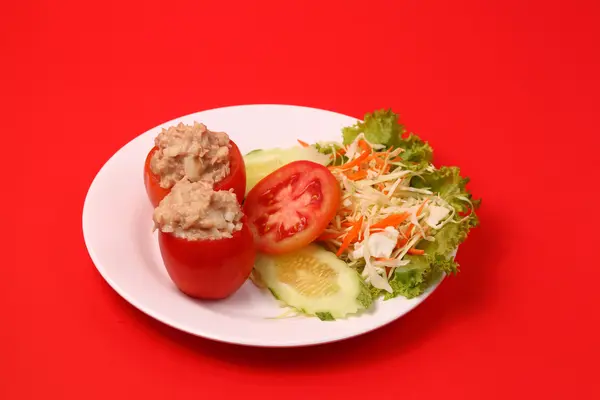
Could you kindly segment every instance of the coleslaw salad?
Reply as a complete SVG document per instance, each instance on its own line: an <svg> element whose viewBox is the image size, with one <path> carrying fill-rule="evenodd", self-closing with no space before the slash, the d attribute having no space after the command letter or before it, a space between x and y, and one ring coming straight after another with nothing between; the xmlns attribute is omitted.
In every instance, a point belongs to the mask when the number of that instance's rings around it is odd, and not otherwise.
<svg viewBox="0 0 600 400"><path fill-rule="evenodd" d="M435 168L432 163L433 152L430 146L415 135L407 135L398 121L398 116L390 110L381 110L365 116L365 121L344 129L344 143L321 142L314 145L319 151L330 155L329 168L339 182L342 192L342 206L319 240L324 246L361 273L366 282L371 285L375 297L382 295L387 299L400 295L410 298L420 295L425 289L444 273L457 273L458 265L450 255L466 237L470 229L479 223L475 212L481 200L474 200L465 187L469 179L461 177L458 167ZM309 144L299 141L304 147Z"/></svg>

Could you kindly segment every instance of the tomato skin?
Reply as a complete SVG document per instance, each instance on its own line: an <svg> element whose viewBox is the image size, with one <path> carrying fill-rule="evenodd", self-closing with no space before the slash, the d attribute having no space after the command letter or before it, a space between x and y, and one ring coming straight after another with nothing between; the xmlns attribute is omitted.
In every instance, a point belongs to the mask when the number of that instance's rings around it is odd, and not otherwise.
<svg viewBox="0 0 600 400"><path fill-rule="evenodd" d="M230 140L231 145L230 158L230 171L229 175L219 182L215 183L214 188L215 191L233 189L239 203L241 204L244 198L246 187L246 175L243 157L238 147L234 142ZM153 173L150 167L152 157L159 148L153 147L149 152L146 158L144 166L144 182L147 193L151 203L156 208L164 197L170 193L170 188L166 189L160 186L160 180L159 176Z"/></svg>
<svg viewBox="0 0 600 400"><path fill-rule="evenodd" d="M160 180L158 176L152 172L150 166L151 160L154 154L158 150L157 146L151 149L146 158L144 168L144 182L147 193L151 203L156 208L164 197L170 193L170 189L166 189L160 186Z"/></svg>
<svg viewBox="0 0 600 400"><path fill-rule="evenodd" d="M165 266L170 277L180 291L189 296L200 299L223 299L235 293L248 278L253 268L256 254L251 233L244 217L242 230L233 233L232 237L216 240L198 240L192 241L177 237L169 233L159 232L159 247Z"/></svg>
<svg viewBox="0 0 600 400"><path fill-rule="evenodd" d="M229 175L219 182L215 183L214 188L215 191L226 190L232 189L236 195L239 204L243 202L246 190L246 175L244 159L238 147L234 142L230 140L231 145L230 154L230 171Z"/></svg>
<svg viewBox="0 0 600 400"><path fill-rule="evenodd" d="M338 181L328 169L322 165L309 161L295 161L278 169L261 180L247 195L244 204L244 212L247 216L250 228L255 239L255 244L258 251L268 254L284 254L301 248L316 240L324 231L339 209L341 201L341 191ZM265 229L265 216L274 214L272 209L277 209L275 215L279 212L282 217L275 218L276 224L286 219L290 215L299 215L302 219L290 220L297 224L301 228L292 228L293 232L285 232L278 237L281 226L272 225L269 229ZM318 199L314 205L311 201L303 205L293 204L311 187L311 195L315 195ZM271 198L265 199L265 195L273 193L276 199L277 193L288 191L288 196L276 201L274 205L268 202ZM270 217L266 217L268 222Z"/></svg>

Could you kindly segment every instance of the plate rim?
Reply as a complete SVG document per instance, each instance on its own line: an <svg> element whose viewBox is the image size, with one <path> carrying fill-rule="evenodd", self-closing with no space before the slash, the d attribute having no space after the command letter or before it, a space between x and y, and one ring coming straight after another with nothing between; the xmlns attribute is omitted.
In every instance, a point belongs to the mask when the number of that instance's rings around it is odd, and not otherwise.
<svg viewBox="0 0 600 400"><path fill-rule="evenodd" d="M86 234L86 220L90 212L89 208L90 196L101 175L113 158L125 148L131 145L149 132L159 128L193 116L200 113L221 110L244 108L265 107L298 108L321 112L325 112L348 118L354 119L358 122L362 119L334 111L315 107L281 103L252 103L250 104L237 104L205 109L179 116L163 122L140 133L119 147L100 167L89 185L84 199L81 219L84 242L89 256L96 269L112 289L127 302L132 306L153 319L172 328L197 337L222 343L235 345L264 348L287 348L317 346L341 341L367 334L385 326L403 317L415 309L433 293L445 279L445 275L418 297L418 301L409 305L407 310L401 314L393 314L384 320L354 332L338 335L333 338L326 337L308 342L296 342L292 341L284 343L260 343L255 340L239 340L223 338L213 334L201 332L197 329L193 329L187 325L174 322L168 315L145 306L142 301L138 301L109 276L92 247L90 243L89 234Z"/></svg>

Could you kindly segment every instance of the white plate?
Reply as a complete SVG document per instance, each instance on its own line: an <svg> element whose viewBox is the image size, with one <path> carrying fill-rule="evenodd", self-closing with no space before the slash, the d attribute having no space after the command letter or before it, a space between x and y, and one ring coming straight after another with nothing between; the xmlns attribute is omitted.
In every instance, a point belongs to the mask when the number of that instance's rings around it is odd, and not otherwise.
<svg viewBox="0 0 600 400"><path fill-rule="evenodd" d="M150 130L131 141L110 158L98 173L90 187L85 201L82 218L84 238L91 258L102 276L123 298L145 313L173 327L192 334L219 341L245 345L272 347L303 346L336 341L369 332L402 316L422 302L437 285L418 298L409 300L401 298L377 302L371 311L359 316L333 322L323 322L315 318L302 317L271 320L283 311L269 293L262 292L249 281L231 298L216 302L203 302L192 299L179 292L167 275L159 252L156 234L152 234L152 208L146 196L142 174L145 157L153 145L153 140L162 128L181 122L190 124L194 121L203 122L211 129L227 132L244 153L257 148L295 146L297 137L309 142L321 140L341 140L341 128L356 123L355 118L324 110L286 105L249 105L222 108L205 111L175 119Z"/></svg>

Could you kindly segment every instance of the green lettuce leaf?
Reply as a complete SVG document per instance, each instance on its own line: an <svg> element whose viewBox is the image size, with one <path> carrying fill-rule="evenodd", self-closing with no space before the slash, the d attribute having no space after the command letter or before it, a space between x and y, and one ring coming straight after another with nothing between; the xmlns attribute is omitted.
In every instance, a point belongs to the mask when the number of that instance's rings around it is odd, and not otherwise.
<svg viewBox="0 0 600 400"><path fill-rule="evenodd" d="M452 221L443 226L440 230L434 231L431 235L436 239L432 242L422 241L418 247L433 255L448 255L458 247L467 237L471 228L478 226L479 222L476 212L481 203L480 199L475 200L466 186L469 181L469 177L461 177L459 167L442 167L432 172L426 172L418 176L412 177L411 186L418 188L426 188L436 193L454 207L457 212Z"/></svg>
<svg viewBox="0 0 600 400"><path fill-rule="evenodd" d="M417 247L421 249L425 250L426 254L437 255L446 255L456 250L459 245L465 241L469 233L470 229L477 226L479 222L477 216L474 211L467 218L459 222L456 217L454 222L446 224L439 230L432 233L435 240L431 242L422 241Z"/></svg>
<svg viewBox="0 0 600 400"><path fill-rule="evenodd" d="M409 169L416 171L426 168L432 162L433 156L433 151L430 145L419 138L418 136L411 133L407 138L400 138L397 146L405 150L399 155L408 170Z"/></svg>
<svg viewBox="0 0 600 400"><path fill-rule="evenodd" d="M342 132L344 144L351 144L361 132L369 142L384 145L388 148L392 146L396 148L401 147L404 151L399 155L410 170L419 170L425 168L431 163L433 156L433 151L430 145L419 138L418 136L411 133L407 138L401 138L405 128L399 121L399 115L390 110L379 110L364 115L364 122L357 122L354 126L343 128Z"/></svg>
<svg viewBox="0 0 600 400"><path fill-rule="evenodd" d="M314 144L315 149L320 153L325 154L332 154L334 150L334 149L338 150L342 148L342 146L338 144L327 142L318 142Z"/></svg>
<svg viewBox="0 0 600 400"><path fill-rule="evenodd" d="M384 292L384 299L389 299L400 296L403 296L409 299L421 295L427 288L440 279L443 273L454 274L458 271L458 264L451 258L445 256L425 254L421 256L408 256L404 257L411 262L405 267L397 268L389 282L394 293Z"/></svg>
<svg viewBox="0 0 600 400"><path fill-rule="evenodd" d="M328 155L333 153L335 148L336 151L343 148L343 146L330 143L316 143L314 146L319 153ZM347 162L348 158L342 155L338 155L335 160L330 162L329 165L341 165Z"/></svg>
<svg viewBox="0 0 600 400"><path fill-rule="evenodd" d="M403 131L403 126L399 124L398 115L391 111L392 110L377 110L372 113L365 114L364 118L364 122L358 122L354 125L350 127L346 127L342 129L344 144L349 144L353 142L359 134L363 133L367 141L378 144L382 144L388 147L398 145Z"/></svg>
<svg viewBox="0 0 600 400"><path fill-rule="evenodd" d="M410 184L414 187L428 189L435 193L438 193L442 198L450 203L458 212L463 213L469 211L469 202L472 203L475 209L479 207L480 200L473 200L472 194L467 190L466 186L469 181L469 177L461 177L459 167L442 167L432 172L426 172L418 176L413 177ZM463 200L468 198L468 201Z"/></svg>

